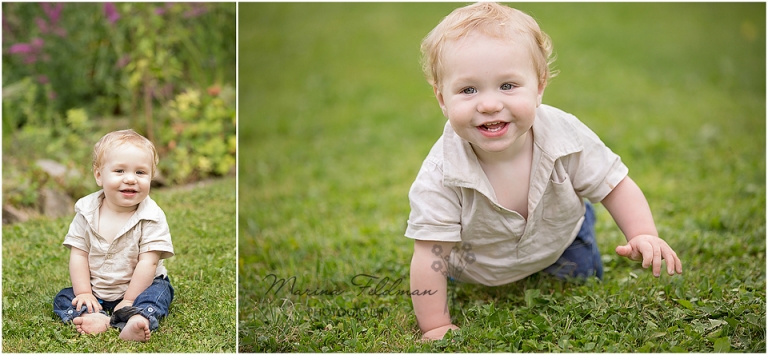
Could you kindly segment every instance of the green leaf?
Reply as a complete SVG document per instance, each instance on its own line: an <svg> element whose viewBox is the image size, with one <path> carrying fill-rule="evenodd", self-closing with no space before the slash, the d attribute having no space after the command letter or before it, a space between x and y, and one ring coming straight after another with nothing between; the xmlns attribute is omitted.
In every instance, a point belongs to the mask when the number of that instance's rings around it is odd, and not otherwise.
<svg viewBox="0 0 768 355"><path fill-rule="evenodd" d="M690 310L694 310L694 305L690 302L688 300L682 299L676 299L675 301L682 306Z"/></svg>
<svg viewBox="0 0 768 355"><path fill-rule="evenodd" d="M494 311L487 319L489 325L493 325L498 326L501 324L501 312L499 311Z"/></svg>
<svg viewBox="0 0 768 355"><path fill-rule="evenodd" d="M715 319L709 319L712 328L715 328L724 324L728 322L727 321Z"/></svg>
<svg viewBox="0 0 768 355"><path fill-rule="evenodd" d="M653 348L653 344L652 344L649 342L647 342L641 347L636 350L639 353L650 353Z"/></svg>
<svg viewBox="0 0 768 355"><path fill-rule="evenodd" d="M714 352L730 352L731 347L730 345L730 341L728 337L723 337L716 340L715 339L714 346Z"/></svg>
<svg viewBox="0 0 768 355"><path fill-rule="evenodd" d="M525 290L525 294L524 299L527 307L531 307L535 304L535 300L540 297L540 290L536 289L527 289L529 290Z"/></svg>

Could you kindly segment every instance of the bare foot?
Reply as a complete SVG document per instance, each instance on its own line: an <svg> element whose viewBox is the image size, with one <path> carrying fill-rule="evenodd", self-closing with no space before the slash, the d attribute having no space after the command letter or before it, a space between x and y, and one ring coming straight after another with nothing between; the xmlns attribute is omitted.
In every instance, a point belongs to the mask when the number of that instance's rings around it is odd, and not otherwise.
<svg viewBox="0 0 768 355"><path fill-rule="evenodd" d="M137 314L130 318L123 329L120 334L120 338L124 340L139 341L148 341L150 337L149 321L141 315Z"/></svg>
<svg viewBox="0 0 768 355"><path fill-rule="evenodd" d="M73 318L73 323L74 323L78 332L82 334L96 334L105 332L109 329L110 317L101 313L84 313L79 317Z"/></svg>

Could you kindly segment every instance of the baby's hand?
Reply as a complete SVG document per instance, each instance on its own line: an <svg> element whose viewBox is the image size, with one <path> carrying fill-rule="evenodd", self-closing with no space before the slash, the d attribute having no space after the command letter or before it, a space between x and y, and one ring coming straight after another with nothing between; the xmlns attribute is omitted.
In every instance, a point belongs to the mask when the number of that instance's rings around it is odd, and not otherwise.
<svg viewBox="0 0 768 355"><path fill-rule="evenodd" d="M72 301L72 306L75 306L78 311L81 309L82 305L86 305L88 314L93 312L101 310L102 308L97 299L92 293L83 293L76 296Z"/></svg>
<svg viewBox="0 0 768 355"><path fill-rule="evenodd" d="M668 275L682 274L682 265L680 260L674 251L665 241L658 237L650 235L638 235L633 238L625 245L616 247L616 253L635 261L642 261L643 268L647 268L652 265L653 275L659 278L661 269L661 259L666 260Z"/></svg>
<svg viewBox="0 0 768 355"><path fill-rule="evenodd" d="M421 340L424 341L435 340L439 340L444 337L448 330L458 330L459 328L451 323L450 325L444 326L428 331L424 333Z"/></svg>

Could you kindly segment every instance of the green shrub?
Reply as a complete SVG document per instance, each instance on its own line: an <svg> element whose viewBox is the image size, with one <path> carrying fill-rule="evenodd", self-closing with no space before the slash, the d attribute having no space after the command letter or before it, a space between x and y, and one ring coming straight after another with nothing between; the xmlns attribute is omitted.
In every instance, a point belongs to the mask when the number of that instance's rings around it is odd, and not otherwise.
<svg viewBox="0 0 768 355"><path fill-rule="evenodd" d="M34 207L38 189L48 186L64 190L76 198L96 188L90 169L91 149L100 136L111 130L132 128L154 142L160 154L160 173L173 183L183 183L206 177L227 174L235 164L235 106L234 93L236 49L236 3L3 3L3 198L3 203ZM73 171L68 177L54 180L41 177L41 171L32 166L40 158L50 159L65 165ZM193 94L198 100L186 106L181 104Z"/></svg>

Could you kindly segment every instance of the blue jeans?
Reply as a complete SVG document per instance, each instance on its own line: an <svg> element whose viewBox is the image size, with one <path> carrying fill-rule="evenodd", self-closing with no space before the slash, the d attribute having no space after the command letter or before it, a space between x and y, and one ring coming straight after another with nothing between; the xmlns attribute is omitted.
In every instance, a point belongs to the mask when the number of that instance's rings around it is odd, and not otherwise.
<svg viewBox="0 0 768 355"><path fill-rule="evenodd" d="M174 296L174 291L167 276L159 276L153 280L152 284L145 289L134 301L132 307L126 307L122 309L128 309L130 315L136 314L140 314L149 320L150 330L154 331L158 328L160 319L168 314L169 308ZM57 294L53 302L53 310L66 324L87 311L87 307L84 304L79 311L72 305L72 301L75 297L72 286L64 289ZM108 311L112 311L122 299L111 301L107 301L97 298L102 307L101 313L109 316ZM113 311L111 323L114 327L121 329L125 326L125 320L117 319Z"/></svg>
<svg viewBox="0 0 768 355"><path fill-rule="evenodd" d="M556 262L543 270L545 272L553 275L561 279L576 278L584 279L591 276L595 276L602 280L603 272L603 267L595 236L595 215L593 207L589 202L585 202L586 210L584 221L574 241L565 251Z"/></svg>

